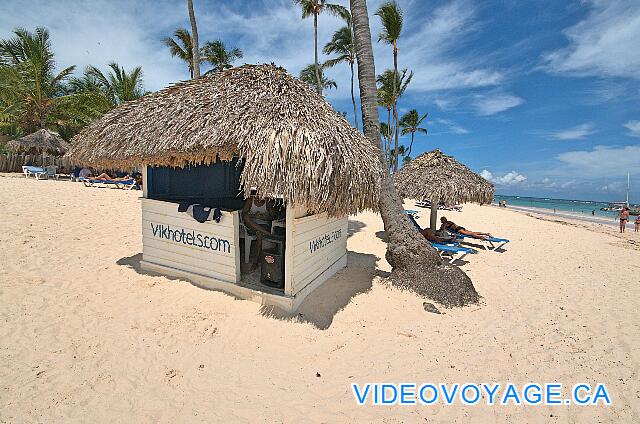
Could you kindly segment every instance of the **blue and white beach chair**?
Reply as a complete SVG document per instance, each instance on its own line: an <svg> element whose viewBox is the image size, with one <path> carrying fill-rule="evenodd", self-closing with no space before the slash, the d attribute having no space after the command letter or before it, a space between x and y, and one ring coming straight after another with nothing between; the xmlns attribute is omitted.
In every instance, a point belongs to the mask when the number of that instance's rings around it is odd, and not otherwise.
<svg viewBox="0 0 640 424"><path fill-rule="evenodd" d="M80 179L86 187L114 187L120 189L126 190L130 190L137 186L134 178L123 181L100 180L96 179L86 178L80 178Z"/></svg>
<svg viewBox="0 0 640 424"><path fill-rule="evenodd" d="M40 177L45 176L46 176L46 171L45 169L41 167L25 165L26 166L22 166L22 169L25 176L27 178L31 175L33 175L36 179L40 179Z"/></svg>
<svg viewBox="0 0 640 424"><path fill-rule="evenodd" d="M489 236L485 238L478 238L463 234L455 232L456 238L460 239L464 241L465 239L470 241L479 242L482 247L486 250L496 250L503 247L507 243L511 240L507 239Z"/></svg>
<svg viewBox="0 0 640 424"><path fill-rule="evenodd" d="M459 243L455 242L445 244L432 242L430 241L431 245L436 249L443 260L454 260L461 259L468 254L477 252L473 249L459 246ZM407 214L407 216L417 229L418 231L422 231L422 229L412 214Z"/></svg>

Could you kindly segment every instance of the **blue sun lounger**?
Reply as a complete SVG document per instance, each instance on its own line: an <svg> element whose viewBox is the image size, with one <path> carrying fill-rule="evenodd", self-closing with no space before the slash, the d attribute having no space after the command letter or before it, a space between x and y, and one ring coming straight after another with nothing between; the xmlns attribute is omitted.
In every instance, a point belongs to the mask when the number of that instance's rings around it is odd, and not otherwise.
<svg viewBox="0 0 640 424"><path fill-rule="evenodd" d="M482 247L486 250L496 250L500 248L510 241L510 240L502 238L494 237L478 238L471 236L462 234L455 232L457 239L470 239L474 241L480 242Z"/></svg>
<svg viewBox="0 0 640 424"><path fill-rule="evenodd" d="M459 246L459 243L455 242L445 244L441 243L437 243L429 241L433 247L437 250L443 260L449 259L453 260L455 256L460 255L454 259L461 259L468 254L477 252L473 249ZM415 219L411 214L407 214L407 216L414 225L418 231L422 231L422 229Z"/></svg>

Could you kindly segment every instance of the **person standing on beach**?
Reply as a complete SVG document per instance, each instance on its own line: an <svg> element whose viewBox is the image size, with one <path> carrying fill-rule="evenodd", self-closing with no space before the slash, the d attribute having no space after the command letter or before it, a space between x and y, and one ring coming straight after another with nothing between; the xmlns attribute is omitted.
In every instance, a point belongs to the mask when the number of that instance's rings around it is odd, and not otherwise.
<svg viewBox="0 0 640 424"><path fill-rule="evenodd" d="M619 215L620 225L620 232L623 233L625 232L627 222L629 218L629 214L628 207L626 206L620 211Z"/></svg>
<svg viewBox="0 0 640 424"><path fill-rule="evenodd" d="M592 210L592 216L595 216L595 210Z"/></svg>
<svg viewBox="0 0 640 424"><path fill-rule="evenodd" d="M640 215L637 215L634 222L635 224L635 230L633 231L637 232L640 231Z"/></svg>

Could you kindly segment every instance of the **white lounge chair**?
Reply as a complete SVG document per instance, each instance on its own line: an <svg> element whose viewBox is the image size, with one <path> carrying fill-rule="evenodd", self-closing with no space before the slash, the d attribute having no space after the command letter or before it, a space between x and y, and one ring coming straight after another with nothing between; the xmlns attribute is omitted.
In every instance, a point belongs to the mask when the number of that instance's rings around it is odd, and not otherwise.
<svg viewBox="0 0 640 424"><path fill-rule="evenodd" d="M25 165L22 168L24 174L27 179L30 175L34 176L37 180L39 174L46 174L46 170L44 168L35 166Z"/></svg>

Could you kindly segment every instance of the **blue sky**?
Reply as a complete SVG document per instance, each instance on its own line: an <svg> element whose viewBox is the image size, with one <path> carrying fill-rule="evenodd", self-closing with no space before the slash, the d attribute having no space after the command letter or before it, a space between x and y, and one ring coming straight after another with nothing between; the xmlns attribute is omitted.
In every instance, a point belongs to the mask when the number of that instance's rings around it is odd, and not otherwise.
<svg viewBox="0 0 640 424"><path fill-rule="evenodd" d="M500 194L605 200L623 199L627 172L632 173L632 200L640 204L640 0L550 0L488 1L455 0L437 1L399 0L405 14L405 29L399 44L399 66L413 70L416 75L399 105L401 114L413 108L430 114L426 124L430 134L417 136L413 151L418 153L438 147L494 182ZM0 37L6 37L14 27L48 26L59 66L77 65L79 70L88 64L103 67L113 59L126 67L143 66L146 89L156 90L189 76L185 64L170 56L160 40L179 26L189 26L186 1L59 0L55 1L3 0L0 22ZM289 0L233 1L194 0L201 42L221 37L227 45L240 47L246 55L239 63L276 62L295 75L313 59L312 20L301 20L299 10ZM330 91L326 97L338 111L350 112L348 66L339 66L326 72L338 83L338 91ZM377 72L393 65L391 48L375 42L381 26L373 13L381 0L369 1ZM320 17L319 44L324 45L342 22L330 16ZM347 6L347 0L333 0Z"/></svg>

